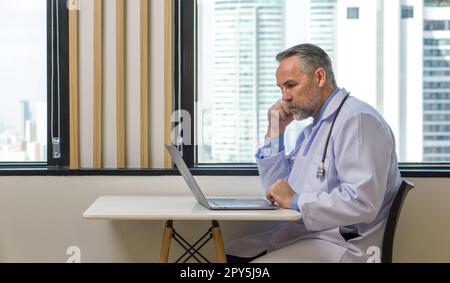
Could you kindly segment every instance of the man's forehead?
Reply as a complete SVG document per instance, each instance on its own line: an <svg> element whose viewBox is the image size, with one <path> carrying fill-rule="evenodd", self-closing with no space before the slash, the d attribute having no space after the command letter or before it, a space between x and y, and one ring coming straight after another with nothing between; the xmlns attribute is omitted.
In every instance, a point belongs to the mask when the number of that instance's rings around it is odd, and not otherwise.
<svg viewBox="0 0 450 283"><path fill-rule="evenodd" d="M283 82L289 79L294 79L303 74L303 73L300 66L300 63L297 59L297 62L293 62L282 60L284 61L281 61L276 71L276 75L277 79L284 81L278 83L285 83Z"/></svg>
<svg viewBox="0 0 450 283"><path fill-rule="evenodd" d="M282 60L279 64L277 71L277 73L281 72L294 73L298 73L302 72L301 64L300 60L297 56L293 56Z"/></svg>

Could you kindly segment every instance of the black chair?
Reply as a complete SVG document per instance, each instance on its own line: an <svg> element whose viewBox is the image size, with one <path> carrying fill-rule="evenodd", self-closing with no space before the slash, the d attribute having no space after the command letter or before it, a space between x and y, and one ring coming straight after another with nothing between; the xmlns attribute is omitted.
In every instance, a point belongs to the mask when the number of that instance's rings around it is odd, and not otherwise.
<svg viewBox="0 0 450 283"><path fill-rule="evenodd" d="M400 215L401 209L408 193L415 186L407 180L403 180L403 181L395 197L390 210L388 217L386 226L383 240L382 255L381 261L384 263L392 263L393 243L398 219Z"/></svg>

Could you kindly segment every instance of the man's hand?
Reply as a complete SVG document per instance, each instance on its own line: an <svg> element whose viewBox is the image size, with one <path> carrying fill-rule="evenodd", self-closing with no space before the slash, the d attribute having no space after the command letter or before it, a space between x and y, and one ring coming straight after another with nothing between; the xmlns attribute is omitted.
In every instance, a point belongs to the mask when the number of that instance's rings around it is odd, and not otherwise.
<svg viewBox="0 0 450 283"><path fill-rule="evenodd" d="M280 207L285 208L291 208L291 203L293 196L294 198L295 193L292 189L288 183L282 180L278 180L275 184L271 186L267 192L266 196L268 200L272 202L276 202Z"/></svg>
<svg viewBox="0 0 450 283"><path fill-rule="evenodd" d="M292 112L290 113L288 108L283 100L278 100L268 111L268 120L269 124L267 133L266 138L270 138L274 137L278 135L283 135L287 126L294 120ZM278 133L274 132L277 126L278 126ZM276 125L277 121L279 125Z"/></svg>

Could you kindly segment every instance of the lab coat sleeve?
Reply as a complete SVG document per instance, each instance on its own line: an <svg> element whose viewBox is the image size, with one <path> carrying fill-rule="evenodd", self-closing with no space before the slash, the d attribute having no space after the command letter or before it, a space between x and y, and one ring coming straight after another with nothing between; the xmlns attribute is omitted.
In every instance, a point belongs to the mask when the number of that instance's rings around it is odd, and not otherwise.
<svg viewBox="0 0 450 283"><path fill-rule="evenodd" d="M329 188L328 192L316 192L301 194L298 202L306 228L310 231L318 231L362 223L368 223L374 220L381 208L386 190L390 161L394 147L394 140L386 126L368 114L360 114L347 119L337 130L331 142L336 169L340 185L334 188Z"/></svg>
<svg viewBox="0 0 450 283"><path fill-rule="evenodd" d="M278 180L287 180L291 170L291 165L287 156L285 150L284 150L272 156L262 159L257 157L256 160L264 195L270 187Z"/></svg>

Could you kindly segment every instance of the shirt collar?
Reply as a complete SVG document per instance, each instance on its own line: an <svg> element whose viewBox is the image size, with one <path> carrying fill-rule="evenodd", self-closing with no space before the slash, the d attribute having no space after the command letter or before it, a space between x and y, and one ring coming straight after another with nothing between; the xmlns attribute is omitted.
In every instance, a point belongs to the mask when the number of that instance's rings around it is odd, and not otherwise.
<svg viewBox="0 0 450 283"><path fill-rule="evenodd" d="M322 106L319 112L315 115L313 125L314 126L321 120L324 113L328 105L335 95L340 92L341 89L340 88L336 88L332 93L327 99Z"/></svg>

